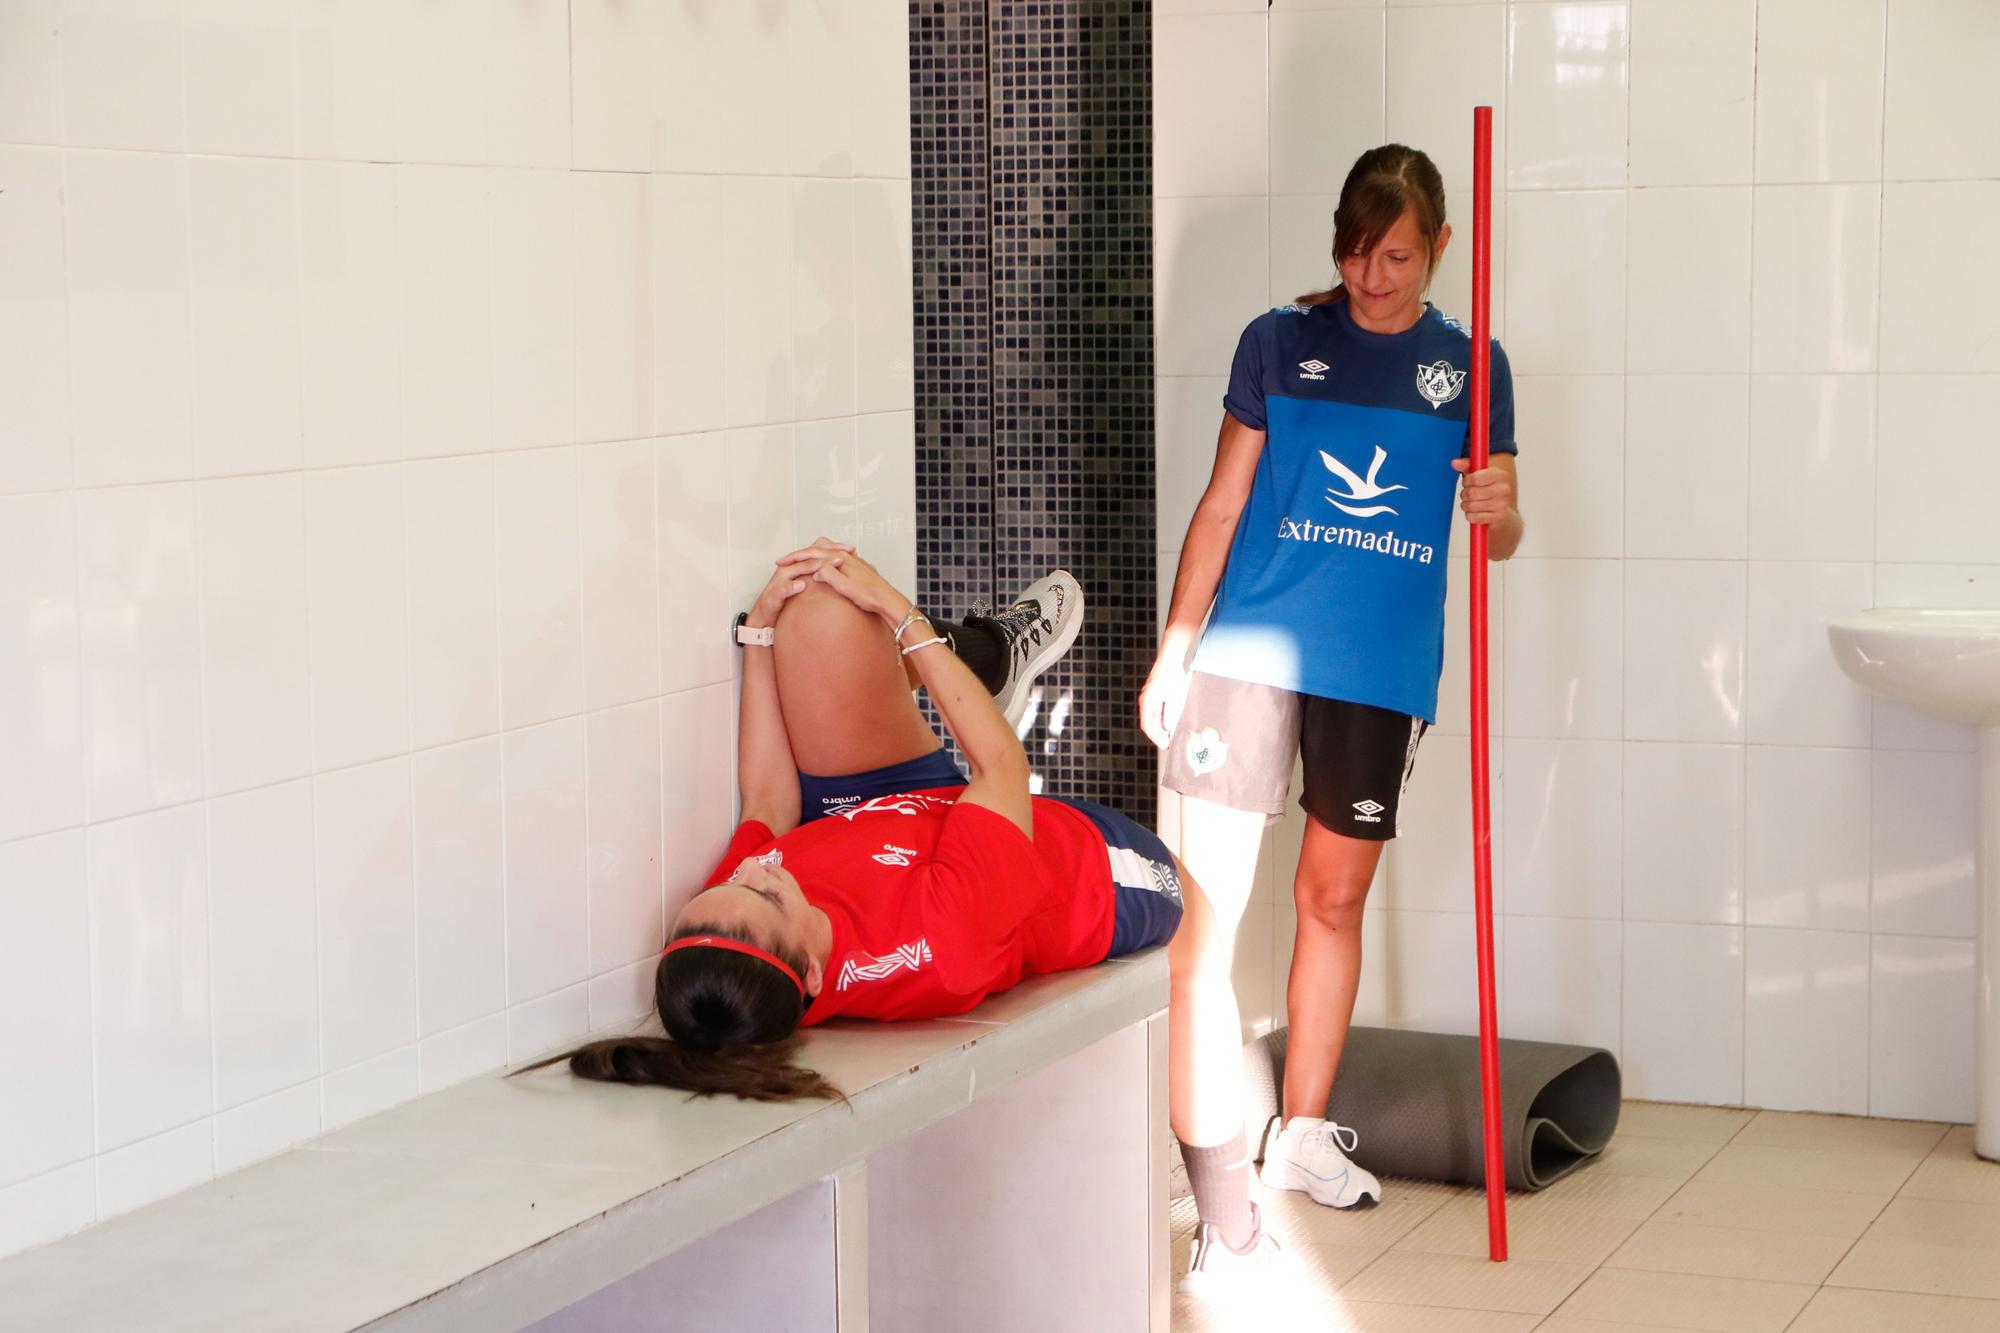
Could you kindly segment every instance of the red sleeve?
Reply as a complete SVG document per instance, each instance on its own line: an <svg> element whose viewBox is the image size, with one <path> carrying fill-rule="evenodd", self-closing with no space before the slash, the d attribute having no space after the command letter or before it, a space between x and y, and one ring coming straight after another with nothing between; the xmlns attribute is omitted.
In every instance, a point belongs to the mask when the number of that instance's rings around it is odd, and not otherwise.
<svg viewBox="0 0 2000 1333"><path fill-rule="evenodd" d="M1002 943L1041 903L1043 895L1034 844L1014 823L987 808L961 801L954 805L935 845L922 900L925 926L949 985L950 961L972 964ZM949 941L954 947L938 950L937 940Z"/></svg>
<svg viewBox="0 0 2000 1333"><path fill-rule="evenodd" d="M726 880L740 862L775 841L774 833L762 821L750 820L738 826L716 868L704 882L703 888L711 887Z"/></svg>

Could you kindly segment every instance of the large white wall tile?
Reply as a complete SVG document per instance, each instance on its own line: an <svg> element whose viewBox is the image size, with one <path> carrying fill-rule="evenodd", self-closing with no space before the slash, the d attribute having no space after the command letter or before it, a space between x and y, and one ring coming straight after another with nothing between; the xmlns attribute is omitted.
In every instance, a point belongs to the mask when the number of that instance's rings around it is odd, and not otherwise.
<svg viewBox="0 0 2000 1333"><path fill-rule="evenodd" d="M72 831L0 845L0 1040L9 1054L12 1086L34 1092L0 1099L0 1188L92 1156L93 1114L91 939L82 832ZM0 1223L0 1248L8 1230Z"/></svg>
<svg viewBox="0 0 2000 1333"><path fill-rule="evenodd" d="M1841 931L1868 930L1871 863L1871 757L1865 749L1825 749L1754 745L1748 748L1746 819L1745 917L1750 925Z"/></svg>
<svg viewBox="0 0 2000 1333"><path fill-rule="evenodd" d="M197 804L94 826L88 832L87 869L90 908L93 1046L96 1069L96 1149L104 1153L208 1116L213 1108L211 1031L208 860L205 810Z"/></svg>
<svg viewBox="0 0 2000 1333"><path fill-rule="evenodd" d="M1294 141L1303 151L1311 146L1303 139L1289 140L1276 132L1284 70L1293 70L1292 91L1301 103L1294 109L1310 122L1320 122L1310 111L1316 94L1309 80L1301 79L1310 55L1303 45L1329 43L1334 35L1312 19L1294 22L1297 51L1281 49L1276 32L1269 32L1271 77L1267 82L1267 32L1277 24L1260 14L1163 16L1154 24L1155 197L1261 195L1270 187L1285 192L1304 192L1304 180L1322 178L1331 167L1331 160L1294 164L1304 172L1281 186L1269 169L1267 145L1282 153ZM1380 15L1375 15L1374 126L1380 127ZM1317 97L1340 97L1335 80L1328 80ZM1342 59L1340 47L1317 51L1322 59ZM1268 100L1273 119L1268 128L1265 117Z"/></svg>
<svg viewBox="0 0 2000 1333"><path fill-rule="evenodd" d="M1267 303L1271 307L1290 303L1303 294L1324 290L1340 283L1331 253L1336 194L1317 195L1279 195L1269 198L1270 218L1269 238L1270 270Z"/></svg>
<svg viewBox="0 0 2000 1333"><path fill-rule="evenodd" d="M1975 758L1964 754L1877 751L1873 763L1871 928L1877 932L1971 939L1976 928L1975 848L1977 833Z"/></svg>
<svg viewBox="0 0 2000 1333"><path fill-rule="evenodd" d="M664 758L662 788L665 922L670 925L721 859L732 831L735 793L725 784L705 775L728 771L732 760L731 688L727 682L664 696L661 702L661 751Z"/></svg>
<svg viewBox="0 0 2000 1333"><path fill-rule="evenodd" d="M873 549L869 557L893 586L900 588L917 587L916 514L915 417L913 409L899 412L867 415L857 419L857 470L864 483L861 507L861 530Z"/></svg>
<svg viewBox="0 0 2000 1333"><path fill-rule="evenodd" d="M519 0L505 6L483 6L483 13L492 30L487 85L486 161L502 165L566 170L571 164L571 59L568 0Z"/></svg>
<svg viewBox="0 0 2000 1333"><path fill-rule="evenodd" d="M1756 179L1761 183L1856 180L1877 178L1881 163L1886 0L1759 0L1757 6L1756 129Z"/></svg>
<svg viewBox="0 0 2000 1333"><path fill-rule="evenodd" d="M1867 1049L1855 1038L1869 1024L1870 946L1866 934L1752 928L1746 931L1745 1101L1759 1107L1860 1115L1868 1113L1869 1074Z"/></svg>
<svg viewBox="0 0 2000 1333"><path fill-rule="evenodd" d="M82 1229L96 1219L96 1161L90 1160L41 1175L9 1188L0 1189L0 1249L8 1253L38 1245Z"/></svg>
<svg viewBox="0 0 2000 1333"><path fill-rule="evenodd" d="M404 473L399 467L373 467L306 474L307 573L311 602L309 622L313 767L321 771L381 758L410 748L409 630L404 581L410 565L405 549Z"/></svg>
<svg viewBox="0 0 2000 1333"><path fill-rule="evenodd" d="M301 474L293 473L208 482L197 487L197 519L200 531L201 605L207 793L216 795L301 776L310 770L309 659L304 497Z"/></svg>
<svg viewBox="0 0 2000 1333"><path fill-rule="evenodd" d="M1454 231L1432 280L1428 299L1444 313L1469 328L1472 321L1472 264L1474 252L1473 196L1471 190L1446 190L1447 221ZM1496 202L1489 211L1489 257L1491 277L1488 284L1489 306L1489 332L1505 345L1507 304L1504 277L1504 258L1507 252L1507 208ZM1332 200L1328 203L1328 215L1332 210Z"/></svg>
<svg viewBox="0 0 2000 1333"><path fill-rule="evenodd" d="M1516 413L1522 437L1522 508L1528 519L1521 551L1526 556L1616 558L1625 552L1625 480L1626 381L1615 375L1596 376L1519 376L1515 377Z"/></svg>
<svg viewBox="0 0 2000 1333"><path fill-rule="evenodd" d="M1936 237L1941 220L1964 236L1990 236L2000 227L2000 180L1888 184L1883 195L1881 294L1881 369L1886 372L2000 372L2000 259L1986 245L1939 245Z"/></svg>
<svg viewBox="0 0 2000 1333"><path fill-rule="evenodd" d="M792 415L804 419L851 414L856 410L856 384L855 189L848 181L798 181L792 185L796 267L791 300L792 344L796 382Z"/></svg>
<svg viewBox="0 0 2000 1333"><path fill-rule="evenodd" d="M1504 745L1504 904L1509 917L1593 918L1617 921L1622 915L1623 746L1617 741L1556 741L1509 738Z"/></svg>
<svg viewBox="0 0 2000 1333"><path fill-rule="evenodd" d="M317 1081L303 1083L242 1106L217 1113L213 1121L215 1171L220 1175L271 1157L316 1135L320 1129L321 1095Z"/></svg>
<svg viewBox="0 0 2000 1333"><path fill-rule="evenodd" d="M320 1082L322 1129L327 1133L416 1096L419 1089L419 1049L412 1044L341 1070L329 1072Z"/></svg>
<svg viewBox="0 0 2000 1333"><path fill-rule="evenodd" d="M1503 713L1507 735L1553 739L1617 738L1621 735L1624 593L1619 562L1604 560L1516 560L1507 568L1509 615L1502 635L1506 681Z"/></svg>
<svg viewBox="0 0 2000 1333"><path fill-rule="evenodd" d="M1632 376L1626 383L1627 428L1625 554L1640 558L1741 559L1747 551L1749 376L1740 375Z"/></svg>
<svg viewBox="0 0 2000 1333"><path fill-rule="evenodd" d="M1427 734L1401 802L1397 837L1386 850L1369 903L1380 908L1443 912L1466 910L1473 877L1471 842L1470 747L1469 737ZM1503 801L1495 783L1492 818L1498 832L1502 822ZM1280 877L1285 896L1289 894L1291 866ZM1492 864L1502 864L1497 835Z"/></svg>
<svg viewBox="0 0 2000 1333"><path fill-rule="evenodd" d="M583 653L585 707L595 709L652 696L659 688L661 647L654 445L645 441L580 449L577 472L580 555L580 613Z"/></svg>
<svg viewBox="0 0 2000 1333"><path fill-rule="evenodd" d="M581 630L578 449L557 449L502 456L496 460L494 489L498 563L501 716L504 727L514 728L580 712L584 706L583 648Z"/></svg>
<svg viewBox="0 0 2000 1333"><path fill-rule="evenodd" d="M791 322L770 313L791 309L795 279L791 266L771 263L771 255L796 254L797 232L789 183L777 180L737 178L724 181L720 196L729 221L722 243L723 315L721 322L723 417L731 426L789 420L794 416L796 375ZM701 262L713 263L713 254L704 256Z"/></svg>
<svg viewBox="0 0 2000 1333"><path fill-rule="evenodd" d="M1625 565L1624 720L1627 739L1734 742L1743 738L1746 589L1746 566L1736 561L1629 561Z"/></svg>
<svg viewBox="0 0 2000 1333"><path fill-rule="evenodd" d="M1474 917L1470 911L1452 912L1387 911L1366 913L1363 927L1364 953L1369 965L1363 969L1354 1022L1434 1032L1467 1034L1478 1032L1477 970L1468 963L1476 956ZM1437 959L1457 960L1458 966L1440 967ZM1496 942L1496 956L1504 956L1504 940Z"/></svg>
<svg viewBox="0 0 2000 1333"><path fill-rule="evenodd" d="M66 0L59 15L61 123L66 143L72 146L178 152L186 148L184 25L181 5L162 5L153 0Z"/></svg>
<svg viewBox="0 0 2000 1333"><path fill-rule="evenodd" d="M107 819L192 799L203 793L201 626L193 487L157 486L82 492L76 499L86 733L87 810L93 819Z"/></svg>
<svg viewBox="0 0 2000 1333"><path fill-rule="evenodd" d="M664 902L661 715L658 700L651 700L592 715L587 719L588 887L590 973L597 975L658 953L665 941L662 913ZM683 761L678 749L671 760L678 767Z"/></svg>
<svg viewBox="0 0 2000 1333"><path fill-rule="evenodd" d="M69 285L69 351L77 480L86 486L188 478L197 472L193 430L187 164L179 157L72 151L63 154L65 239Z"/></svg>
<svg viewBox="0 0 2000 1333"><path fill-rule="evenodd" d="M398 42L394 81L398 160L434 164L477 164L486 162L487 124L496 54L492 20L493 8L476 0L436 0L420 6L406 6L396 27L370 31L378 39L392 36Z"/></svg>
<svg viewBox="0 0 2000 1333"><path fill-rule="evenodd" d="M717 428L724 423L724 339L718 335L725 319L725 273L714 257L722 253L726 227L722 180L693 176L653 176L649 182L652 292L653 362L652 396L654 429L662 434ZM872 243L873 231L857 228L857 245ZM863 266L863 279L879 276L875 268Z"/></svg>
<svg viewBox="0 0 2000 1333"><path fill-rule="evenodd" d="M2000 175L2000 146L1991 135L1967 132L1970 126L1991 125L2000 115L2000 83L1993 79L1992 53L2000 47L2000 10L1976 0L1892 0L1888 13L1883 175L1889 179L1990 179Z"/></svg>
<svg viewBox="0 0 2000 1333"><path fill-rule="evenodd" d="M1270 149L1269 188L1272 194L1336 193L1358 156L1385 141L1385 59L1384 16L1379 10L1273 14L1269 20L1270 89L1268 119ZM1219 71L1217 49L1196 52L1196 96L1185 100L1199 106L1205 160L1198 183L1204 187L1180 193L1247 194L1263 189L1242 142L1233 141L1246 104L1254 114L1257 99L1242 96L1247 84ZM1189 22L1242 24L1240 19L1209 19ZM1262 43L1253 51L1257 66L1263 63ZM1254 131L1243 139L1260 138Z"/></svg>
<svg viewBox="0 0 2000 1333"><path fill-rule="evenodd" d="M1752 559L1868 561L1875 555L1875 435L1877 382L1872 375L1758 375L1751 380L1748 553Z"/></svg>
<svg viewBox="0 0 2000 1333"><path fill-rule="evenodd" d="M1386 139L1422 149L1437 164L1449 192L1472 189L1472 144L1470 106L1486 105L1494 108L1492 172L1496 187L1507 182L1507 39L1505 10L1499 5L1486 4L1438 9L1389 7L1387 14ZM1470 248L1470 207L1464 211L1457 244Z"/></svg>
<svg viewBox="0 0 2000 1333"><path fill-rule="evenodd" d="M322 1071L330 1075L413 1043L418 1034L416 931L413 884L413 846L410 760L401 758L318 777L313 784L317 838L315 856L320 898L319 973Z"/></svg>
<svg viewBox="0 0 2000 1333"><path fill-rule="evenodd" d="M663 58L656 74L655 171L781 175L790 169L790 120L797 110L786 89L793 64L788 51L790 24L781 22L783 11L759 6L681 6L667 17Z"/></svg>
<svg viewBox="0 0 2000 1333"><path fill-rule="evenodd" d="M1764 372L1816 372L1867 371L1875 368L1878 288L1879 185L1758 186L1754 192L1752 323L1752 370Z"/></svg>
<svg viewBox="0 0 2000 1333"><path fill-rule="evenodd" d="M1751 298L1752 191L1747 187L1635 190L1630 195L1628 307L1633 314L1627 329L1627 368L1634 373L1742 372L1748 369Z"/></svg>
<svg viewBox="0 0 2000 1333"><path fill-rule="evenodd" d="M268 472L299 466L301 456L301 333L296 169L290 163L199 157L189 159L194 411L198 466L204 475Z"/></svg>
<svg viewBox="0 0 2000 1333"><path fill-rule="evenodd" d="M1243 327L1266 308L1269 206L1263 196L1154 200L1156 372L1163 375L1227 375ZM1326 250L1331 253L1330 214Z"/></svg>
<svg viewBox="0 0 2000 1333"><path fill-rule="evenodd" d="M403 456L413 458L460 454L490 447L494 431L492 391L495 297L490 285L491 179L487 173L462 168L402 167L396 180L397 256L402 305L401 392L403 407Z"/></svg>
<svg viewBox="0 0 2000 1333"><path fill-rule="evenodd" d="M2000 527L1976 486L1965 482L1980 475L1988 454L1982 445L2000 402L2000 374L1979 375L1882 375L1877 456L1876 560L1885 562L2000 563Z"/></svg>
<svg viewBox="0 0 2000 1333"><path fill-rule="evenodd" d="M1617 373L1623 370L1626 338L1626 194L1618 191L1566 192L1513 191L1507 195L1508 247L1504 256L1510 315L1508 346L1512 367L1517 374Z"/></svg>
<svg viewBox="0 0 2000 1333"><path fill-rule="evenodd" d="M507 929L507 993L510 1004L518 1004L575 984L587 976L586 730L583 717L574 717L506 735L503 741L505 773L505 849Z"/></svg>
<svg viewBox="0 0 2000 1333"><path fill-rule="evenodd" d="M650 200L643 177L578 172L570 175L576 272L576 436L583 441L634 439L649 434L652 417L652 299L648 280Z"/></svg>
<svg viewBox="0 0 2000 1333"><path fill-rule="evenodd" d="M1438 689L1435 731L1443 734L1471 735L1471 677L1470 556L1448 559L1444 654ZM1505 626L1506 583L1504 566L1488 566L1487 695L1490 727L1499 729L1506 692ZM1453 537L1462 551L1469 541L1462 530Z"/></svg>
<svg viewBox="0 0 2000 1333"><path fill-rule="evenodd" d="M73 484L75 475L71 442L66 271L64 255L62 156L57 150L0 148L0 183L4 183L6 206L0 209L0 401L9 405L0 419L0 494L48 489ZM8 30L8 18L0 14L0 49L11 64L0 76L0 124L4 124L6 90L20 39Z"/></svg>
<svg viewBox="0 0 2000 1333"><path fill-rule="evenodd" d="M0 13L0 61L0 141L15 144L52 145L58 143L59 74L61 63L59 0L21 0Z"/></svg>
<svg viewBox="0 0 2000 1333"><path fill-rule="evenodd" d="M796 474L794 428L781 426L731 432L723 438L727 457L728 569L727 595L728 617L751 606L771 576L777 558L800 545L795 502ZM725 642L731 641L725 622Z"/></svg>
<svg viewBox="0 0 2000 1333"><path fill-rule="evenodd" d="M785 88L790 100L788 123L791 139L787 170L793 175L845 178L854 174L853 147L857 98L853 86L864 69L854 45L860 39L860 13L871 6L853 6L838 0L809 0L786 9L783 38L788 66ZM907 68L896 71L907 85ZM866 70L873 74L876 61L868 61ZM899 46L907 53L907 40Z"/></svg>
<svg viewBox="0 0 2000 1333"><path fill-rule="evenodd" d="M418 1046L419 1086L426 1093L448 1087L506 1064L506 1014L497 1014L427 1039Z"/></svg>
<svg viewBox="0 0 2000 1333"><path fill-rule="evenodd" d="M913 402L914 325L910 316L912 295L911 187L907 179L898 181L857 181L854 186L856 401L861 412L906 411Z"/></svg>
<svg viewBox="0 0 2000 1333"><path fill-rule="evenodd" d="M1871 729L1871 697L1840 670L1825 638L1827 620L1873 605L1871 568L1863 564L1834 565L1797 562L1753 562L1749 568L1747 735L1751 741L1762 744L1866 747Z"/></svg>
<svg viewBox="0 0 2000 1333"><path fill-rule="evenodd" d="M214 1177L214 1148L212 1123L204 1119L117 1150L102 1153L97 1162L98 1216L105 1219L135 1209Z"/></svg>
<svg viewBox="0 0 2000 1333"><path fill-rule="evenodd" d="M260 157L288 157L296 151L298 110L298 46L299 0L182 0L186 96L186 146L190 152Z"/></svg>
<svg viewBox="0 0 2000 1333"><path fill-rule="evenodd" d="M1622 927L1616 920L1582 920L1508 915L1504 922L1502 1030L1515 1039L1574 1043L1618 1052L1621 1042Z"/></svg>
<svg viewBox="0 0 2000 1333"><path fill-rule="evenodd" d="M402 118L405 99L426 97L430 89L420 86L399 95L411 8L400 0L298 0L298 144L301 157L372 162L391 162L403 157ZM454 67L447 78L466 72Z"/></svg>
<svg viewBox="0 0 2000 1333"><path fill-rule="evenodd" d="M515 170L488 174L492 226L486 289L491 297L492 395L493 445L518 448L570 443L576 439L576 249L572 223L571 189L567 175L549 171Z"/></svg>
<svg viewBox="0 0 2000 1333"><path fill-rule="evenodd" d="M910 180L910 12L902 5L866 5L845 15L853 29L853 56L848 94L854 106L853 169L855 176Z"/></svg>
<svg viewBox="0 0 2000 1333"><path fill-rule="evenodd" d="M1628 6L1624 3L1564 3L1510 7L1507 162L1504 180L1513 189L1581 188L1624 185L1627 178L1628 130L1628 88L1631 73Z"/></svg>
<svg viewBox="0 0 2000 1333"><path fill-rule="evenodd" d="M855 418L837 418L820 421L801 422L793 427L796 536L804 544L823 537L860 546L862 491L871 479L864 479L860 469Z"/></svg>
<svg viewBox="0 0 2000 1333"><path fill-rule="evenodd" d="M0 841L78 824L84 817L84 740L81 721L80 618L74 502L67 492L0 499L0 751L9 757L0 768Z"/></svg>
<svg viewBox="0 0 2000 1333"><path fill-rule="evenodd" d="M1731 926L1627 922L1624 928L1622 1062L1626 1095L1736 1105L1742 1101L1744 1022L1743 928Z"/></svg>
<svg viewBox="0 0 2000 1333"><path fill-rule="evenodd" d="M729 574L728 478L729 452L717 446L727 437L690 435L666 438L657 445L661 654L663 694L729 679L735 649L726 625L740 607L732 607Z"/></svg>
<svg viewBox="0 0 2000 1333"><path fill-rule="evenodd" d="M495 735L462 744L423 751L412 756L413 840L420 1032L428 1038L502 1011L505 1004L505 932L501 740Z"/></svg>
<svg viewBox="0 0 2000 1333"><path fill-rule="evenodd" d="M1156 382L1156 542L1161 549L1178 549L1213 469L1223 410L1221 404L1227 384L1227 377L1217 376L1163 377Z"/></svg>
<svg viewBox="0 0 2000 1333"><path fill-rule="evenodd" d="M402 299L398 279L396 168L387 165L310 162L299 164L301 367L300 376L303 458L308 467L387 461L403 456L399 331Z"/></svg>
<svg viewBox="0 0 2000 1333"><path fill-rule="evenodd" d="M1869 1114L1876 1116L1967 1123L1973 1116L1975 947L1971 941L1904 938L1878 935L1873 938L1870 1013Z"/></svg>
<svg viewBox="0 0 2000 1333"><path fill-rule="evenodd" d="M572 75L573 165L578 171L646 173L653 167L653 73L662 49L668 10L659 6L615 0L572 0L569 15L569 56Z"/></svg>
<svg viewBox="0 0 2000 1333"><path fill-rule="evenodd" d="M215 1089L217 1110L236 1107L315 1078L320 1071L318 992L308 981L317 971L318 900L315 877L314 801L310 783L301 781L218 799L209 808L209 903L214 1015Z"/></svg>
<svg viewBox="0 0 2000 1333"><path fill-rule="evenodd" d="M496 730L500 719L500 668L497 547L494 466L490 458L474 457L413 464L404 470L408 560L407 591L410 640L411 743L419 749Z"/></svg>
<svg viewBox="0 0 2000 1333"><path fill-rule="evenodd" d="M507 1014L508 1062L514 1064L525 1063L575 1044L587 1033L589 1021L589 987L583 983L514 1006Z"/></svg>
<svg viewBox="0 0 2000 1333"><path fill-rule="evenodd" d="M1747 183L1751 178L1758 0L1633 0L1631 11L1631 181L1637 186ZM1692 244L1689 253L1711 257L1714 253Z"/></svg>
<svg viewBox="0 0 2000 1333"><path fill-rule="evenodd" d="M1623 916L1627 920L1734 925L1743 920L1743 873L1745 838L1744 748L1730 745L1627 744L1624 748L1623 852Z"/></svg>

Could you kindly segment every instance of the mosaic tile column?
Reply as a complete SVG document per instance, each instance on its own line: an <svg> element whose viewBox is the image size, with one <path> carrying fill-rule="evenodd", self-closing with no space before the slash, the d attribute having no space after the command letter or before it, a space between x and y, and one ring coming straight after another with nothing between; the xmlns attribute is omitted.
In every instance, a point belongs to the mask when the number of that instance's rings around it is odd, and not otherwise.
<svg viewBox="0 0 2000 1333"><path fill-rule="evenodd" d="M1086 589L1087 625L1067 659L1042 678L1042 702L1024 739L1045 794L1091 797L1150 824L1154 810L1156 752L1135 727L1136 697L1155 650L1156 594L1152 317L1150 0L914 0L911 11L919 601L944 613L1003 598L1051 566L1071 569Z"/></svg>

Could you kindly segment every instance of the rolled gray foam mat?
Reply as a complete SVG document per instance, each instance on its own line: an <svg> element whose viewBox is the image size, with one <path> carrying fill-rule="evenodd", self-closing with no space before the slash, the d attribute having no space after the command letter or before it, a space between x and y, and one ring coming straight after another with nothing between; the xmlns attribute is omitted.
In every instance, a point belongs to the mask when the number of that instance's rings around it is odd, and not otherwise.
<svg viewBox="0 0 2000 1333"><path fill-rule="evenodd" d="M1327 1116L1360 1136L1354 1159L1375 1173L1475 1185L1484 1184L1479 1057L1476 1037L1355 1026L1349 1030ZM1610 1142L1621 1108L1621 1076L1615 1057L1601 1049L1503 1038L1499 1044L1503 1135L1508 1188L1533 1191L1544 1187L1589 1161ZM1288 1033L1282 1028L1244 1048L1244 1067L1249 1139L1255 1151L1268 1119L1278 1112Z"/></svg>

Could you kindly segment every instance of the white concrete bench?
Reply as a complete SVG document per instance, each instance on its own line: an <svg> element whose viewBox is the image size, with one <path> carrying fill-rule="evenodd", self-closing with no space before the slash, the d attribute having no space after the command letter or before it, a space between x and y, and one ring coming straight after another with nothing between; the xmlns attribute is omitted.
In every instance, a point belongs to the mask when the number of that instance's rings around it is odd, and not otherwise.
<svg viewBox="0 0 2000 1333"><path fill-rule="evenodd" d="M585 1082L556 1069L509 1080L492 1074L424 1097L129 1215L0 1262L0 1329L233 1331L488 1330L913 1330L1165 1333L1168 1315L1165 957L1158 950L1081 972L1034 980L956 1020L893 1025L842 1024L810 1033L805 1058L849 1093L852 1107L814 1102L766 1105Z"/></svg>

